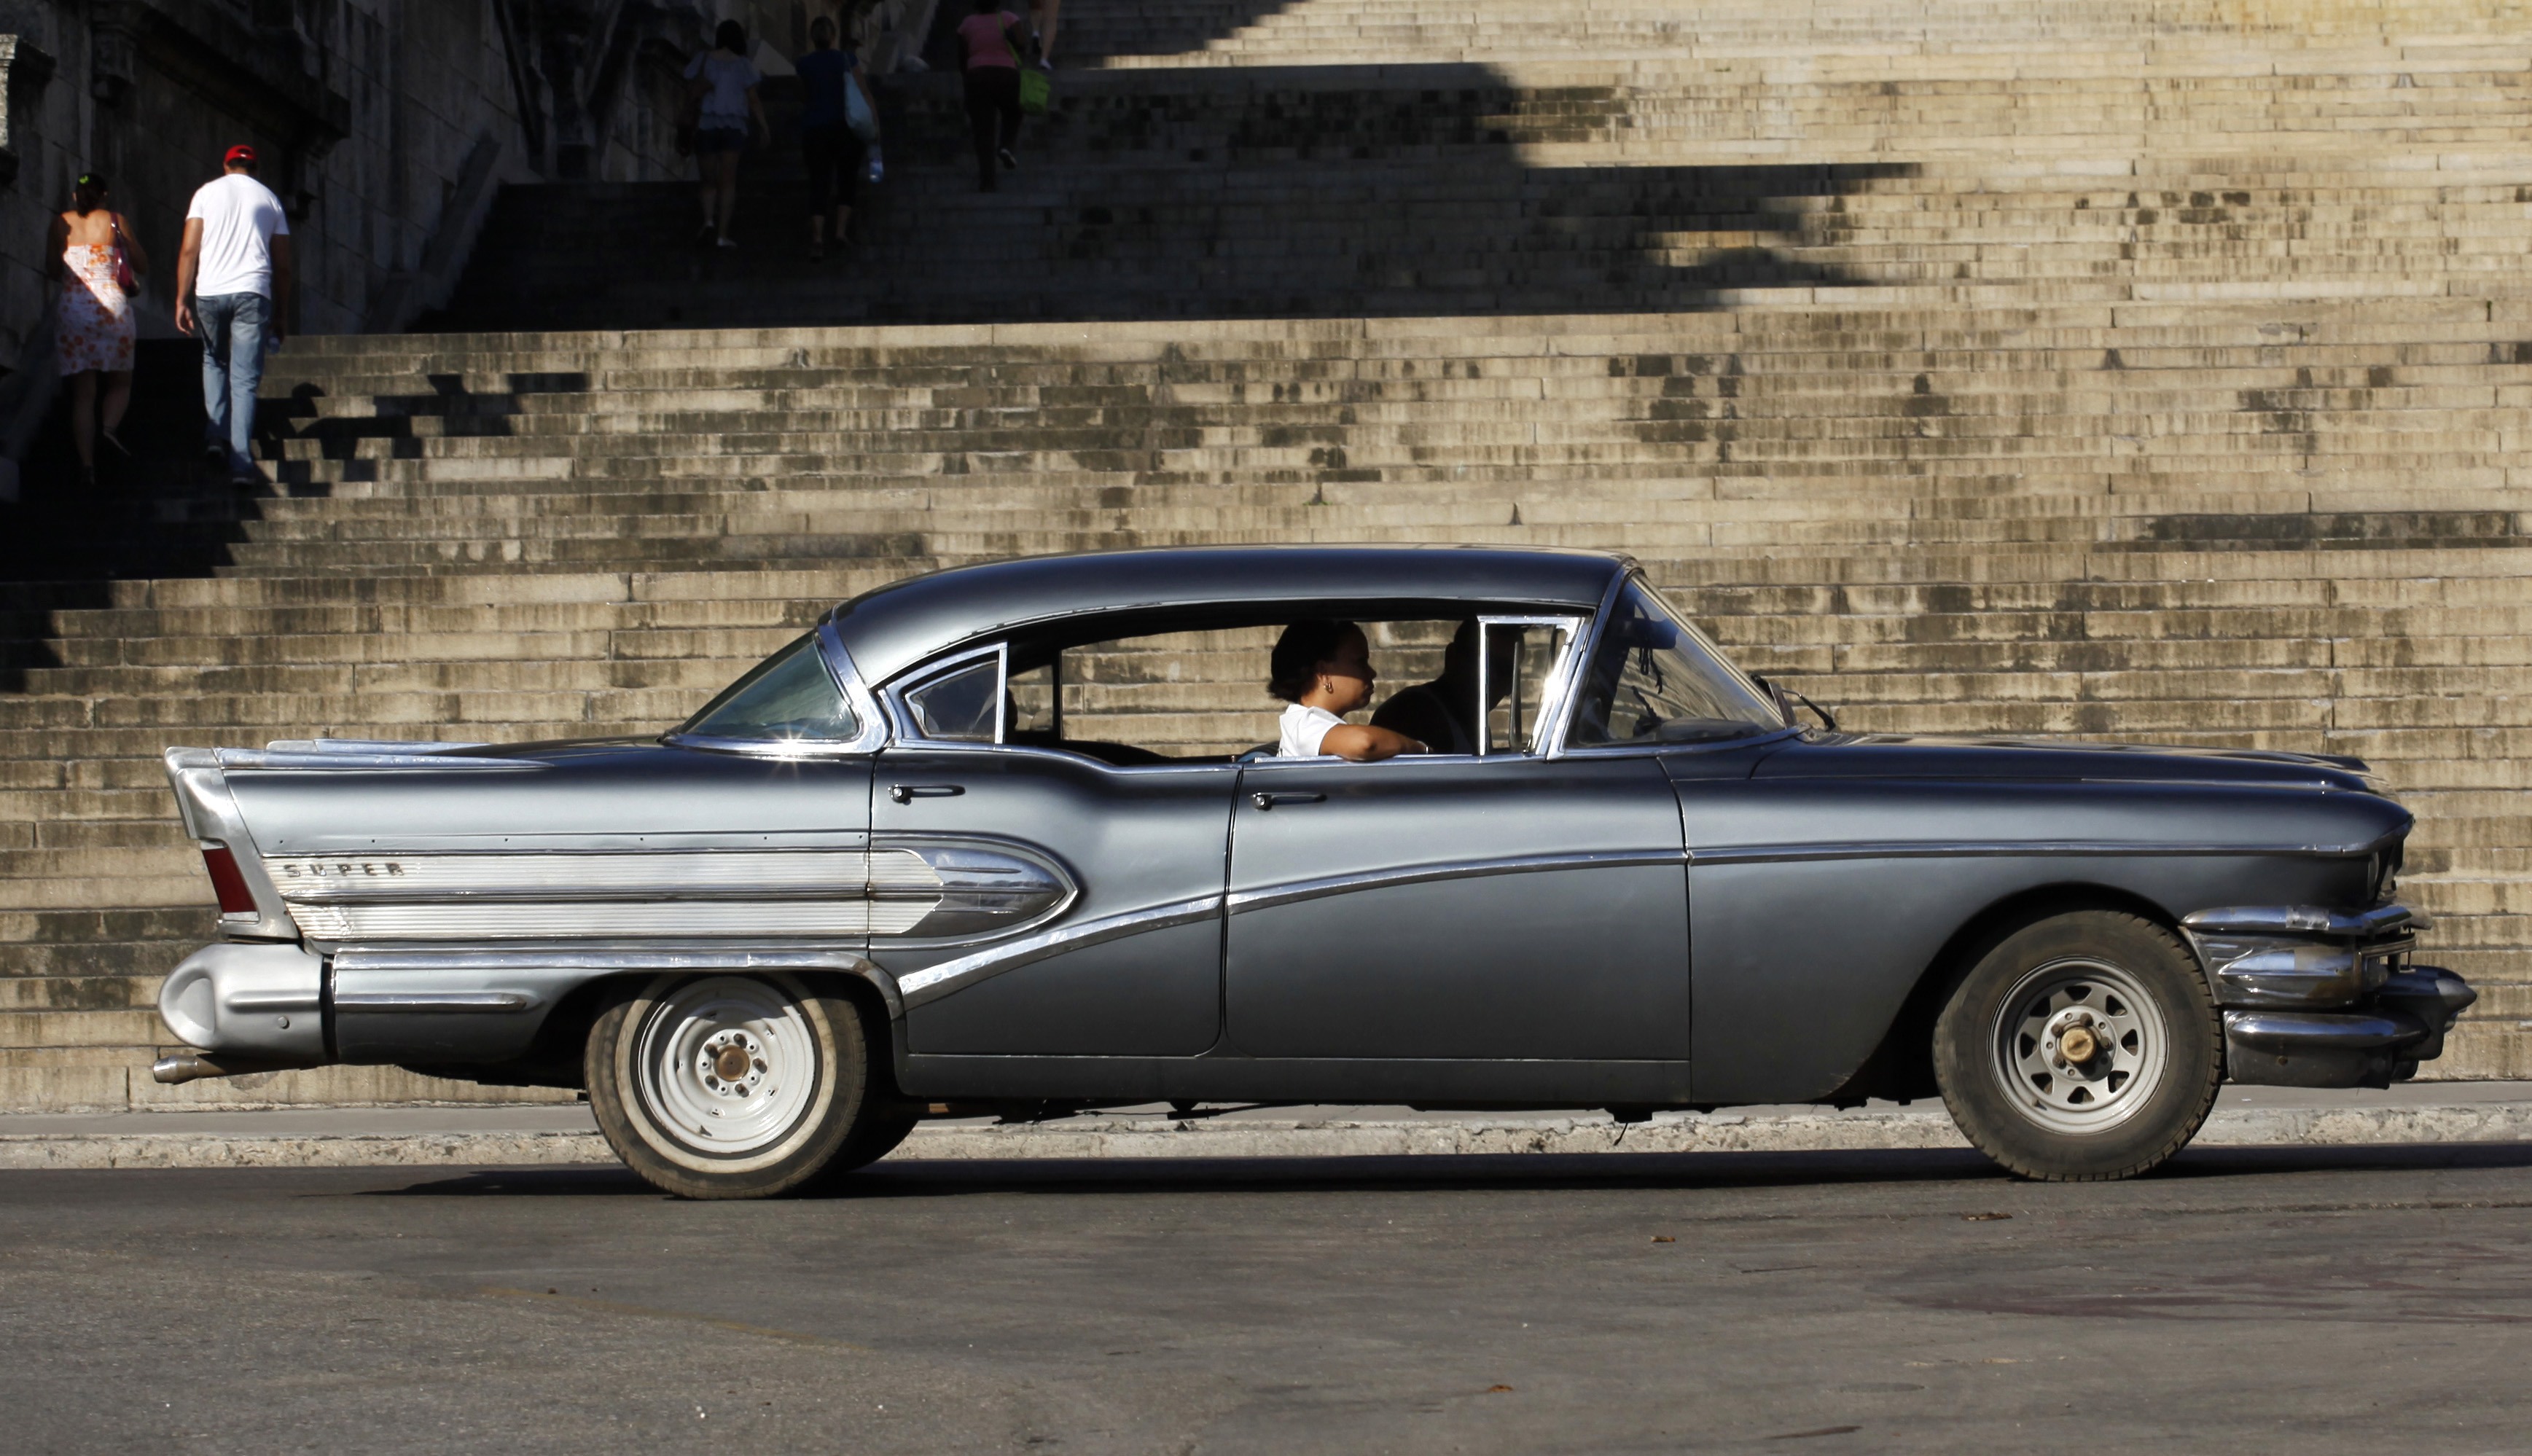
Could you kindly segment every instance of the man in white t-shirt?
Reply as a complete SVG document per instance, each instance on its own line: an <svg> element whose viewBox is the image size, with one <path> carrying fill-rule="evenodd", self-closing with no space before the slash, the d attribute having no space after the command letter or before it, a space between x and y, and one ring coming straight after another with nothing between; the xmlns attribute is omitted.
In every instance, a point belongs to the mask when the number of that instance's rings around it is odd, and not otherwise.
<svg viewBox="0 0 2532 1456"><path fill-rule="evenodd" d="M258 160L253 146L235 144L227 150L222 177L198 189L189 207L177 268L176 323L181 332L199 335L204 345L203 389L207 417L206 449L223 459L235 484L259 481L250 451L266 336L276 345L286 336L285 313L293 292L289 225L277 196L254 178Z"/></svg>

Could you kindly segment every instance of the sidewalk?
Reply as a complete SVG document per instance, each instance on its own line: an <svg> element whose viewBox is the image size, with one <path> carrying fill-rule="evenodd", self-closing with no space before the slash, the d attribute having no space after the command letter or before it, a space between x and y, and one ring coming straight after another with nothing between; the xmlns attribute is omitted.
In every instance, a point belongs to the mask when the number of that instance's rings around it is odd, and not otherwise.
<svg viewBox="0 0 2532 1456"><path fill-rule="evenodd" d="M1248 1109L1181 1122L1161 1106L1007 1127L983 1119L926 1122L892 1157L898 1159L1237 1157L1532 1153L1847 1150L1966 1147L1938 1101L1903 1107L1883 1102L1844 1111L1809 1106L1740 1108L1711 1114L1665 1114L1624 1127L1599 1112L1495 1114L1419 1112L1398 1107L1289 1107ZM0 1115L0 1169L346 1166L496 1166L612 1162L586 1106L407 1106L259 1111ZM2532 1082L2411 1084L2382 1092L2227 1088L2197 1143L2203 1146L2329 1146L2532 1141Z"/></svg>

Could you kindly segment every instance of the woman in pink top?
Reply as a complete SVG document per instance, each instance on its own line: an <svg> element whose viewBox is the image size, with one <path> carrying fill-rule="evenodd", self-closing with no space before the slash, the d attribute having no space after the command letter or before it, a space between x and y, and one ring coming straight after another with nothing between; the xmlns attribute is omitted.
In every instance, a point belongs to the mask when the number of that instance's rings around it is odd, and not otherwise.
<svg viewBox="0 0 2532 1456"><path fill-rule="evenodd" d="M961 48L965 105L970 122L981 191L994 192L998 185L997 158L1003 168L1016 170L1017 163L1013 150L1022 117L1019 98L1019 65L1014 28L1020 25L1020 17L1000 8L1000 0L975 0L975 13L957 27L956 32Z"/></svg>

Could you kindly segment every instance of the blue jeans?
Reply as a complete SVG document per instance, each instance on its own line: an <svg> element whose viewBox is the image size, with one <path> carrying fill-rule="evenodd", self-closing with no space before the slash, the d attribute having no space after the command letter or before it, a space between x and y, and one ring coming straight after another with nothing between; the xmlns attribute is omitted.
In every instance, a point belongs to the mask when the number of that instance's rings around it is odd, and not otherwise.
<svg viewBox="0 0 2532 1456"><path fill-rule="evenodd" d="M207 417L206 441L226 448L232 473L254 473L251 451L257 397L262 371L269 302L262 294L245 293L197 298L195 306L198 332L204 349L202 378L204 402Z"/></svg>

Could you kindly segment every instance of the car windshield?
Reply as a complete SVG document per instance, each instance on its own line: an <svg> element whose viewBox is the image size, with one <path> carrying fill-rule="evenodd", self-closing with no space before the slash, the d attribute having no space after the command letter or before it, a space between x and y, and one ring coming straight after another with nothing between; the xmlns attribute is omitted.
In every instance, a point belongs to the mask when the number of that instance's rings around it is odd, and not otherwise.
<svg viewBox="0 0 2532 1456"><path fill-rule="evenodd" d="M777 743L848 743L860 737L860 721L845 701L817 647L815 634L810 634L785 646L744 675L680 729L681 734L701 738Z"/></svg>
<svg viewBox="0 0 2532 1456"><path fill-rule="evenodd" d="M1672 612L1662 599L1638 579L1625 588L1607 625L1580 696L1569 745L1582 748L1595 745L1710 742L1781 729L1785 724L1768 696L1727 663L1698 631Z"/></svg>

